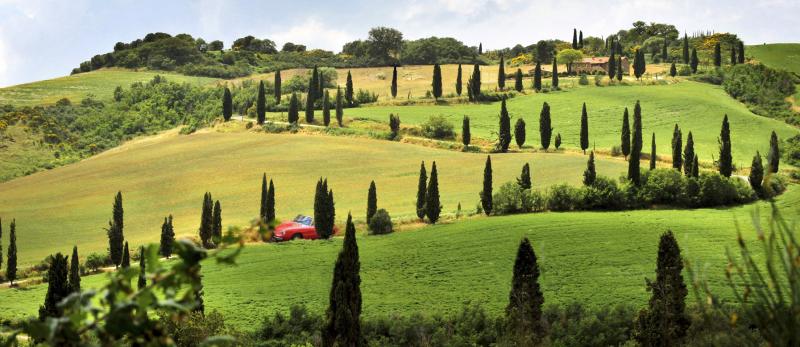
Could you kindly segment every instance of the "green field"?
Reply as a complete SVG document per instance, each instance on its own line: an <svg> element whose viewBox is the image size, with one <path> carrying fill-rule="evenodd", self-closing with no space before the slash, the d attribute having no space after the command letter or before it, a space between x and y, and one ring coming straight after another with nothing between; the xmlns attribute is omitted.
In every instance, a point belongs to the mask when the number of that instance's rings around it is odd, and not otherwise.
<svg viewBox="0 0 800 347"><path fill-rule="evenodd" d="M776 44L770 44L747 46L745 51L747 56L755 59L770 67L788 70L795 73L800 74L800 44L796 43L780 43Z"/></svg>
<svg viewBox="0 0 800 347"><path fill-rule="evenodd" d="M161 75L174 82L184 82L201 85L210 84L218 80L213 78L188 76L168 72L136 71L120 69L102 69L86 73L6 87L0 89L0 104L8 104L20 106L30 106L44 104L52 104L62 98L67 98L76 103L90 94L102 100L109 99L113 96L114 89L118 86L127 87L136 82L145 82L150 80L156 75Z"/></svg>
<svg viewBox="0 0 800 347"><path fill-rule="evenodd" d="M593 212L547 213L485 218L481 217L383 236L359 235L364 316L369 317L394 313L442 313L458 311L466 302L479 303L493 313L499 313L506 304L516 247L521 237L529 237L535 249L542 272L540 280L547 304L561 304L578 301L590 306L625 303L639 307L646 305L645 276L653 279L659 234L669 229L675 232L684 257L694 263L710 284L713 291L725 298L732 297L724 277L726 247L736 247L736 220L741 224L744 237L750 242L756 237L750 223L750 213L758 207L764 215L769 211L766 202L732 208L692 210L648 210L625 212ZM331 273L336 255L341 246L341 238L330 241L303 241L280 244L247 245L236 267L221 266L209 261L203 268L204 300L206 308L223 312L228 322L246 330L254 330L264 317L279 311L285 312L293 304L305 304L315 312L322 313L327 305ZM40 285L22 290L0 289L0 307L5 308L1 318L19 318L35 314L47 287ZM791 220L796 220L800 191L794 187L778 199L777 204ZM83 278L83 288L90 288L101 283L105 274Z"/></svg>
<svg viewBox="0 0 800 347"><path fill-rule="evenodd" d="M207 132L184 136L172 132L140 139L75 164L0 183L0 215L6 224L12 217L17 219L20 264L29 265L56 251L66 252L76 243L85 255L92 251L106 251L107 241L104 230L110 217L114 194L119 190L123 191L125 214L125 237L134 245L158 240L161 222L166 215L174 214L176 233L196 235L204 191L209 191L222 203L224 223L228 225L245 225L258 215L261 177L264 171L275 181L278 218L289 219L300 213L312 214L314 185L319 177L326 176L335 195L339 223L343 222L348 210L352 210L357 221L364 218L367 190L372 179L377 183L380 207L387 209L396 221L415 217L415 200L420 161L425 160L430 171L431 161L437 161L444 214L453 214L460 201L464 211L474 211L481 186L485 154L464 153L386 141L316 135L285 135L244 132L231 133ZM531 164L534 184L541 188L560 182L580 184L587 156L567 153L523 153L492 156L496 186L517 176L525 161ZM626 162L620 159L598 161L600 174L617 177L626 170Z"/></svg>
<svg viewBox="0 0 800 347"><path fill-rule="evenodd" d="M535 94L512 98L508 102L508 109L513 122L521 116L527 123L527 145L539 147L539 115L543 102L548 102L551 108L552 125L555 133L561 133L564 147L579 148L580 119L582 103L586 101L589 118L590 147L606 151L620 143L620 131L623 111L626 106L632 112L636 99L641 101L645 142L644 151L649 152L650 133L655 132L659 155L669 156L673 127L677 122L684 133L684 143L689 131L693 132L695 147L701 161L710 162L718 156L718 138L723 115L728 114L733 142L732 151L736 167L748 167L756 151L768 153L770 131L775 130L781 138L787 138L798 133L797 129L781 121L755 115L739 102L729 97L720 87L695 82L683 81L676 84L660 86L587 87L567 90L563 92ZM362 107L345 110L345 117L361 117L387 122L389 113L399 114L403 124L421 124L434 115L442 115L454 124L456 131L460 133L463 115L470 115L472 135L494 140L498 125L499 103L487 104L476 104Z"/></svg>

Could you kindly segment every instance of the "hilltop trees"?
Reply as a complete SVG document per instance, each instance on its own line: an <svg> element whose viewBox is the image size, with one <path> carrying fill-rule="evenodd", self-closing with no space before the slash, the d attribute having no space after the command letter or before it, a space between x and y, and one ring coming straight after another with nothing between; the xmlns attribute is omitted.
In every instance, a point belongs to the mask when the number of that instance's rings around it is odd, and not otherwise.
<svg viewBox="0 0 800 347"><path fill-rule="evenodd" d="M626 159L630 153L630 143L631 145L630 137L630 133L629 116L628 109L629 108L625 107L623 115L622 127L621 132L621 152Z"/></svg>
<svg viewBox="0 0 800 347"><path fill-rule="evenodd" d="M506 101L504 97L501 103L501 109L499 119L498 142L497 147L499 151L503 152L507 152L509 146L511 141L510 117L507 110L506 105Z"/></svg>
<svg viewBox="0 0 800 347"><path fill-rule="evenodd" d="M281 72L282 71L278 70L275 72L274 81L274 96L276 104L279 104L281 99L282 94L281 93L281 83L282 85L281 76Z"/></svg>
<svg viewBox="0 0 800 347"><path fill-rule="evenodd" d="M425 214L428 218L431 224L435 224L438 221L442 206L441 207L438 184L438 176L436 164L434 160L432 167L428 187L426 193Z"/></svg>
<svg viewBox="0 0 800 347"><path fill-rule="evenodd" d="M594 184L596 177L596 171L595 164L594 153L595 152L591 151L587 163L587 168L583 174L583 182L585 186L590 186Z"/></svg>
<svg viewBox="0 0 800 347"><path fill-rule="evenodd" d="M457 75L455 85L456 94L461 97L462 91L462 65L458 63Z"/></svg>
<svg viewBox="0 0 800 347"><path fill-rule="evenodd" d="M588 116L585 101L583 104L581 117L580 138L580 145L585 155L586 150L589 146L588 131Z"/></svg>
<svg viewBox="0 0 800 347"><path fill-rule="evenodd" d="M10 286L13 286L15 280L17 276L17 257L16 234L16 223L14 218L10 224L9 239L9 246L7 252L7 257L5 277L10 281Z"/></svg>
<svg viewBox="0 0 800 347"><path fill-rule="evenodd" d="M657 259L656 278L655 282L647 281L647 288L652 294L647 308L641 310L635 324L635 338L641 344L647 346L669 346L678 345L685 336L691 323L689 317L685 312L685 301L688 291L681 274L683 263L678 245L671 231L661 234Z"/></svg>
<svg viewBox="0 0 800 347"><path fill-rule="evenodd" d="M522 148L525 142L526 138L526 128L525 130L526 125L523 119L519 117L515 124L514 135L514 136L516 143L520 149Z"/></svg>
<svg viewBox="0 0 800 347"><path fill-rule="evenodd" d="M504 65L505 65L504 60L504 58L501 54L498 73L498 80L497 84L500 90L504 90L505 88L505 81L506 77Z"/></svg>
<svg viewBox="0 0 800 347"><path fill-rule="evenodd" d="M696 49L693 48L692 50L690 64L691 69L692 73L696 73L698 68L699 60L698 58Z"/></svg>
<svg viewBox="0 0 800 347"><path fill-rule="evenodd" d="M172 255L173 247L175 240L175 235L173 225L172 223L173 219L172 215L165 218L161 228L161 235L159 249L159 254L164 257L168 258Z"/></svg>
<svg viewBox="0 0 800 347"><path fill-rule="evenodd" d="M757 152L752 161L751 166L751 170L749 176L749 181L750 185L754 191L760 194L761 193L762 183L764 175L764 169L762 164L762 160L759 152Z"/></svg>
<svg viewBox="0 0 800 347"><path fill-rule="evenodd" d="M62 310L57 305L72 292L68 282L67 262L67 258L59 252L53 256L48 271L47 279L48 285L45 297L44 305L39 307L39 320L43 322L48 317L60 317Z"/></svg>
<svg viewBox="0 0 800 347"><path fill-rule="evenodd" d="M70 292L80 292L81 288L80 265L77 246L74 245L72 255L70 259L70 264L68 282L67 286Z"/></svg>
<svg viewBox="0 0 800 347"><path fill-rule="evenodd" d="M441 68L439 64L434 64L433 70L432 93L435 99L441 98L442 94L442 81Z"/></svg>
<svg viewBox="0 0 800 347"><path fill-rule="evenodd" d="M673 168L679 171L681 170L682 166L681 147L682 149L682 133L677 123L674 128L672 140L672 164Z"/></svg>
<svg viewBox="0 0 800 347"><path fill-rule="evenodd" d="M779 168L780 158L780 154L778 137L775 131L772 131L770 138L770 147L767 158L768 164L769 173L777 173Z"/></svg>
<svg viewBox="0 0 800 347"><path fill-rule="evenodd" d="M634 185L639 186L640 184L640 162L642 146L642 129L641 108L638 99L634 108L633 125L633 134L629 164L628 175L628 179L632 181Z"/></svg>
<svg viewBox="0 0 800 347"><path fill-rule="evenodd" d="M721 48L720 43L716 43L716 44L714 48L713 58L714 66L719 67L721 66Z"/></svg>
<svg viewBox="0 0 800 347"><path fill-rule="evenodd" d="M424 162L421 163L420 170L416 202L416 211L417 215L420 220L424 219L426 212L425 206L427 198L426 197L427 173Z"/></svg>
<svg viewBox="0 0 800 347"><path fill-rule="evenodd" d="M376 186L374 180L370 184L368 192L367 202L366 221L368 225L372 217L377 211L377 197Z"/></svg>
<svg viewBox="0 0 800 347"><path fill-rule="evenodd" d="M558 90L558 85L559 81L558 78L558 71L557 58L555 57L553 58L552 75L552 79L551 83L552 89L557 90Z"/></svg>
<svg viewBox="0 0 800 347"><path fill-rule="evenodd" d="M266 102L265 89L263 81L260 80L257 95L257 124L261 125L265 122Z"/></svg>
<svg viewBox="0 0 800 347"><path fill-rule="evenodd" d="M650 165L649 169L653 171L656 167L657 156L656 153L656 146L655 133L652 133L651 144Z"/></svg>
<svg viewBox="0 0 800 347"><path fill-rule="evenodd" d="M212 239L214 230L213 222L213 201L210 193L206 192L204 196L201 213L201 221L200 226L198 231L203 247L208 248L212 248L213 246L211 239Z"/></svg>
<svg viewBox="0 0 800 347"><path fill-rule="evenodd" d="M483 188L480 194L480 198L481 206L483 210L486 215L490 215L493 207L493 199L492 195L493 185L492 181L493 179L492 174L491 157L487 156L484 170L483 181Z"/></svg>
<svg viewBox="0 0 800 347"><path fill-rule="evenodd" d="M344 97L347 102L348 107L352 107L354 103L354 93L352 77L350 70L348 70L347 78L346 79L345 92Z"/></svg>
<svg viewBox="0 0 800 347"><path fill-rule="evenodd" d="M299 101L296 93L294 91L291 96L289 105L287 113L288 117L288 121L290 124L297 125L299 118Z"/></svg>
<svg viewBox="0 0 800 347"><path fill-rule="evenodd" d="M360 287L360 264L358 247L356 239L355 228L352 222L352 216L348 214L343 245L335 263L332 282L329 297L329 304L326 313L326 322L322 334L322 345L326 347L339 346L351 346L355 347L364 345L361 333L360 315L362 307L362 297Z"/></svg>
<svg viewBox="0 0 800 347"><path fill-rule="evenodd" d="M534 90L539 91L541 91L542 87L542 77L541 62L537 61L535 66L534 73L534 77L533 86ZM555 77L556 79L554 86L557 87L557 77ZM554 71L554 76L558 73Z"/></svg>
<svg viewBox="0 0 800 347"><path fill-rule="evenodd" d="M522 69L518 68L515 75L515 87L514 87L517 92L522 92L524 88L523 83L523 78Z"/></svg>
<svg viewBox="0 0 800 347"><path fill-rule="evenodd" d="M343 127L343 97L341 92L341 88L337 86L336 103L336 115L337 123L339 127Z"/></svg>
<svg viewBox="0 0 800 347"><path fill-rule="evenodd" d="M314 221L317 232L321 238L326 239L332 237L335 218L335 208L332 190L328 188L327 179L320 178L316 187L314 202Z"/></svg>
<svg viewBox="0 0 800 347"><path fill-rule="evenodd" d="M392 98L396 98L397 94L397 86L398 88L397 81L397 65L394 65L393 68L391 84L390 91Z"/></svg>
<svg viewBox="0 0 800 347"><path fill-rule="evenodd" d="M529 163L525 163L522 168L521 173L519 178L517 178L517 182L521 189L530 189L532 188L532 184L530 172L530 168Z"/></svg>
<svg viewBox="0 0 800 347"><path fill-rule="evenodd" d="M542 109L540 113L539 123L540 139L542 148L546 151L549 148L552 131L550 113L550 108L546 101L545 103L544 101Z"/></svg>
<svg viewBox="0 0 800 347"><path fill-rule="evenodd" d="M464 116L463 120L462 121L462 143L463 145L466 150L469 146L471 140L470 125L470 120L468 116Z"/></svg>
<svg viewBox="0 0 800 347"><path fill-rule="evenodd" d="M509 303L506 309L506 327L515 345L523 346L534 345L542 338L545 332L545 327L542 315L542 308L544 300L538 281L540 273L536 255L528 239L524 238L520 243L514 266L511 289L509 295Z"/></svg>
<svg viewBox="0 0 800 347"><path fill-rule="evenodd" d="M232 96L229 88L225 87L223 94L223 99L222 108L223 118L225 121L229 121L231 119L233 111Z"/></svg>
<svg viewBox="0 0 800 347"><path fill-rule="evenodd" d="M323 123L327 128L330 124L331 119L330 114L330 102L329 91L324 89L323 98L322 110L323 114Z"/></svg>
<svg viewBox="0 0 800 347"><path fill-rule="evenodd" d="M124 238L123 227L124 229L123 217L124 213L122 203L122 197L121 192L117 192L113 206L112 215L112 220L109 221L109 226L107 230L107 235L109 242L109 255L112 262L117 268L122 260L123 254L122 256Z"/></svg>
<svg viewBox="0 0 800 347"><path fill-rule="evenodd" d="M724 117L722 124L719 141L720 146L719 163L719 170L720 174L726 177L730 177L733 171L733 167L731 149L730 129L727 114Z"/></svg>

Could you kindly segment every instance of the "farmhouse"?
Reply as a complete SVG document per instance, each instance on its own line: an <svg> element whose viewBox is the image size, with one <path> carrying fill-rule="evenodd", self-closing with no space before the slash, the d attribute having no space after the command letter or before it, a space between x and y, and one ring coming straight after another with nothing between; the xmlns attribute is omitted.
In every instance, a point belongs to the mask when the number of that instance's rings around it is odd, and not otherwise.
<svg viewBox="0 0 800 347"><path fill-rule="evenodd" d="M603 72L610 74L608 70L609 66L609 57L591 57L589 58L583 58L581 61L573 63L572 67L572 71L580 74L581 73L592 74L596 72ZM628 74L629 68L629 62L626 57L622 57L621 60L622 64L622 68L623 74Z"/></svg>

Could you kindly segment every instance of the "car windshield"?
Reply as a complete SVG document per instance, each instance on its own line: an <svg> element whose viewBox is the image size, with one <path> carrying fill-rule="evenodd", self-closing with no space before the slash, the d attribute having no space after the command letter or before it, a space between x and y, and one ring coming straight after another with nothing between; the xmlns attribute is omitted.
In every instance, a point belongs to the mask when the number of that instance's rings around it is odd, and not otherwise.
<svg viewBox="0 0 800 347"><path fill-rule="evenodd" d="M295 217L294 222L301 224L308 225L312 225L312 218L308 216L299 215Z"/></svg>

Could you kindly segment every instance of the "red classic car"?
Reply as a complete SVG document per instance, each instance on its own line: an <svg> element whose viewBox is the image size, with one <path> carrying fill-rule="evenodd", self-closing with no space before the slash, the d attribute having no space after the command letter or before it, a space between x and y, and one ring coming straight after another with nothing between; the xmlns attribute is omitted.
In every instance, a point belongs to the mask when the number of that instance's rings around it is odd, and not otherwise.
<svg viewBox="0 0 800 347"><path fill-rule="evenodd" d="M282 223L276 227L271 240L277 242L290 240L301 239L315 240L319 238L319 236L314 225L312 217L302 215L298 215L291 221ZM339 231L334 225L334 235Z"/></svg>

